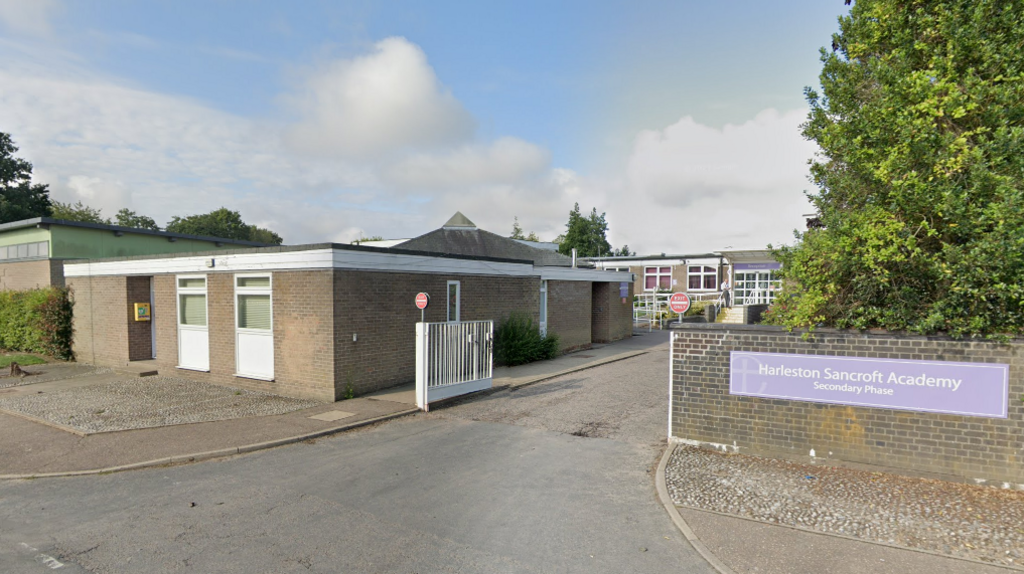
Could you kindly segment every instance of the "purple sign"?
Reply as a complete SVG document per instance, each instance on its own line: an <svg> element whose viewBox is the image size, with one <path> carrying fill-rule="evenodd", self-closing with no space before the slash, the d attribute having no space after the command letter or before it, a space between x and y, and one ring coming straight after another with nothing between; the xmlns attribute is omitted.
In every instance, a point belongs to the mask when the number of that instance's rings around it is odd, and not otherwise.
<svg viewBox="0 0 1024 574"><path fill-rule="evenodd" d="M766 262L764 263L738 263L733 265L734 271L740 272L744 271L767 270L776 270L781 269L781 263L775 262Z"/></svg>
<svg viewBox="0 0 1024 574"><path fill-rule="evenodd" d="M1007 418L1009 366L1005 364L901 360L731 351L730 356L730 394L769 398L998 418Z"/></svg>
<svg viewBox="0 0 1024 574"><path fill-rule="evenodd" d="M620 297L622 298L626 298L628 297L628 293L629 283L625 282L621 282L620 285Z"/></svg>

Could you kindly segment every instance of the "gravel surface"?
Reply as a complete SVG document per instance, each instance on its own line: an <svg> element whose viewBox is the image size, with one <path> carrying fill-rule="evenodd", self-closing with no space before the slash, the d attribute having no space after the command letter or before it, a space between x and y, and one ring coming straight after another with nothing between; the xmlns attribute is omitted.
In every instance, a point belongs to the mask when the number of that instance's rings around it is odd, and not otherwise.
<svg viewBox="0 0 1024 574"><path fill-rule="evenodd" d="M765 522L836 534L1012 566L1024 566L1024 492L836 467L803 464L782 460L718 452L680 445L676 447L666 470L666 484L676 505L737 515Z"/></svg>
<svg viewBox="0 0 1024 574"><path fill-rule="evenodd" d="M253 416L278 415L323 404L316 401L287 398L271 394L220 386L179 378L155 376L131 379L100 385L68 389L50 393L0 400L0 409L31 416L87 433L114 431L239 418Z"/></svg>
<svg viewBox="0 0 1024 574"><path fill-rule="evenodd" d="M30 375L23 377L0 376L0 388L4 388L67 379L112 372L111 369L74 363L48 363L35 365L23 366L22 369ZM3 372L7 372L6 367Z"/></svg>

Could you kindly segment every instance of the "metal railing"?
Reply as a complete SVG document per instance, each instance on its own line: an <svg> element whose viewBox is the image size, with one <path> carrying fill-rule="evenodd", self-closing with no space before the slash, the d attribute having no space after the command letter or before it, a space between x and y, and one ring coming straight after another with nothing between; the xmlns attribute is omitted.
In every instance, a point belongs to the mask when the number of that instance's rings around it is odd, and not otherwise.
<svg viewBox="0 0 1024 574"><path fill-rule="evenodd" d="M633 316L634 328L642 328L646 326L650 332L656 324L658 329L662 329L671 316L676 315L669 309L669 299L673 293L665 292L661 293L651 292L636 294L633 306ZM708 292L686 293L690 298L691 302L716 302L722 300L723 292L714 291Z"/></svg>
<svg viewBox="0 0 1024 574"><path fill-rule="evenodd" d="M493 372L493 321L468 321L447 323L416 323L416 394L418 407L426 411L430 402L491 387Z"/></svg>

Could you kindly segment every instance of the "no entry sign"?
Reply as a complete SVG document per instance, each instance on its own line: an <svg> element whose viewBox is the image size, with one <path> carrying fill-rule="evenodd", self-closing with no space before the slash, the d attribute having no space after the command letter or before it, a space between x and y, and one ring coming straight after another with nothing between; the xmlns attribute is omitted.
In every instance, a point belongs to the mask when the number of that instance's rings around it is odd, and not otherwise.
<svg viewBox="0 0 1024 574"><path fill-rule="evenodd" d="M416 295L415 300L416 307L421 310L425 309L429 303L429 298L428 294L424 292L421 292Z"/></svg>
<svg viewBox="0 0 1024 574"><path fill-rule="evenodd" d="M669 300L670 309L674 312L681 315L687 311L690 307L690 300L687 294L683 293L673 293Z"/></svg>

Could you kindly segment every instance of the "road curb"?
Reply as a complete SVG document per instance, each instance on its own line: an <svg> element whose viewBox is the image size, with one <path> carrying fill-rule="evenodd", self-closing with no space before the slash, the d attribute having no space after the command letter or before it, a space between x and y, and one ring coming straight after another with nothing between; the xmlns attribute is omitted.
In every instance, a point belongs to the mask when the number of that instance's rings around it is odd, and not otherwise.
<svg viewBox="0 0 1024 574"><path fill-rule="evenodd" d="M656 487L659 498L670 518L689 543L704 559L714 569L721 574L736 574L732 569L720 561L700 540L685 521L676 508L668 492L665 477L665 472L668 462L675 447L675 444L667 444L656 472Z"/></svg>
<svg viewBox="0 0 1024 574"><path fill-rule="evenodd" d="M69 477L108 474L125 471L168 465L202 461L258 451L298 442L309 440L417 413L419 409L413 408L346 424L341 426L269 441L190 454L178 455L140 462L97 469L46 473L35 473L12 475L0 475L0 480L16 480Z"/></svg>

